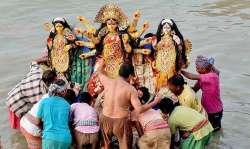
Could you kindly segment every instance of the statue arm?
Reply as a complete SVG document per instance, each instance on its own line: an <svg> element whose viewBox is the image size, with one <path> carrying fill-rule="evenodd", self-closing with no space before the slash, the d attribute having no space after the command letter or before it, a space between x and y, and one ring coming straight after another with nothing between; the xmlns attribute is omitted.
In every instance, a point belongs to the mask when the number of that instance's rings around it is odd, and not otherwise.
<svg viewBox="0 0 250 149"><path fill-rule="evenodd" d="M132 48L129 43L128 41L129 39L128 34L123 34L122 37L123 42L125 50L127 53L131 53L132 49Z"/></svg>

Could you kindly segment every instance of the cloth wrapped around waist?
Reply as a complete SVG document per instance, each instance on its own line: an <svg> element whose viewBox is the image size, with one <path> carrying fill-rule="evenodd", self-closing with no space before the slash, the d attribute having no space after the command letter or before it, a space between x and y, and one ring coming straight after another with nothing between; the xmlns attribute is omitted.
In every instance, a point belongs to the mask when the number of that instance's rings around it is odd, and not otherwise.
<svg viewBox="0 0 250 149"><path fill-rule="evenodd" d="M155 120L151 121L143 128L144 132L147 132L158 129L168 128L168 124L163 120L161 119L157 119L159 120Z"/></svg>
<svg viewBox="0 0 250 149"><path fill-rule="evenodd" d="M189 137L190 133L195 132L202 128L204 126L208 124L209 123L208 119L205 119L203 120L196 125L189 131L181 131L182 135L182 138L185 139Z"/></svg>

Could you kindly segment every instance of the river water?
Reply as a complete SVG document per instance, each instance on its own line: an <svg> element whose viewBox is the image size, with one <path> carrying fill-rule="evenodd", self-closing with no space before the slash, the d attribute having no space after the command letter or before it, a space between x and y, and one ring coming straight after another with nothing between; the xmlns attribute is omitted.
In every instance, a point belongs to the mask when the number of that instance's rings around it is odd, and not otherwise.
<svg viewBox="0 0 250 149"><path fill-rule="evenodd" d="M191 40L193 44L193 48L191 54L191 64L188 70L195 72L194 60L197 55L201 54L214 57L216 66L221 72L221 94L224 104L223 130L215 135L211 144L206 148L217 149L250 149L250 93L249 89L250 79L250 48L249 44L250 40L250 0L163 0L127 0L117 1L85 0L31 0L7 0L9 1L0 0L0 68L0 128L1 144L4 149L22 149L27 148L24 140L20 133L14 130L10 129L6 104L6 97L8 92L29 70L29 64L31 60L37 57L45 47L45 40L48 34L43 29L42 25L45 21L49 21L58 16L62 16L66 18L71 25L80 26L80 23L76 20L76 16L83 15L92 22L94 17L101 6L108 2L117 2L131 19L133 11L140 10L142 15L140 25L144 19L151 22L150 32L156 32L157 26L162 18L166 17L174 19L183 35Z"/></svg>

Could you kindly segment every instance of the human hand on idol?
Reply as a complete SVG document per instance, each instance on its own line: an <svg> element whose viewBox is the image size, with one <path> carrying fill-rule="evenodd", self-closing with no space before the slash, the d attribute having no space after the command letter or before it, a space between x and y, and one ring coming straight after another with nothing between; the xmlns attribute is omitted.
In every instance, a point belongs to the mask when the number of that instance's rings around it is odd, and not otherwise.
<svg viewBox="0 0 250 149"><path fill-rule="evenodd" d="M102 57L98 57L100 58L97 58L95 68L97 70L103 69L105 65L105 62L103 58Z"/></svg>
<svg viewBox="0 0 250 149"><path fill-rule="evenodd" d="M156 103L156 104L160 103L161 99L163 98L162 94L158 93L157 92L155 98L154 96L154 101L152 101Z"/></svg>
<svg viewBox="0 0 250 149"><path fill-rule="evenodd" d="M73 88L74 93L75 91L75 93L77 97L81 89L81 87L79 83L75 83L74 87Z"/></svg>

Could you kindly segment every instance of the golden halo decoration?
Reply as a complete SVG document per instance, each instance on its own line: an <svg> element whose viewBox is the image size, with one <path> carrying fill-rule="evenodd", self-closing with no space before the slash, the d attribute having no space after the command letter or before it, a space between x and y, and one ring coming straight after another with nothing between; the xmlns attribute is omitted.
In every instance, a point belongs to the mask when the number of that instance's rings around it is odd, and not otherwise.
<svg viewBox="0 0 250 149"><path fill-rule="evenodd" d="M101 7L95 18L94 22L99 23L107 23L105 22L109 19L114 19L118 22L118 26L121 28L126 28L128 25L128 19L127 17L122 10L117 4L111 3L112 4L107 4Z"/></svg>

